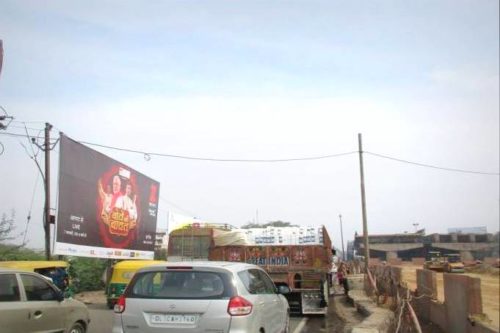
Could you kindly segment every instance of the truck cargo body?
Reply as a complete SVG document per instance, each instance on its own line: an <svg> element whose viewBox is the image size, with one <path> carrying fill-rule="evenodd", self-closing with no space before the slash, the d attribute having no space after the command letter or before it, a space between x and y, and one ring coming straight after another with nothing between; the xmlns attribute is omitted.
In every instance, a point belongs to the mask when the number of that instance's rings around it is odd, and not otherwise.
<svg viewBox="0 0 500 333"><path fill-rule="evenodd" d="M213 242L213 228L183 228L172 231L169 235L168 252L168 261L181 261L204 260L208 260L209 254L209 250Z"/></svg>
<svg viewBox="0 0 500 333"><path fill-rule="evenodd" d="M323 244L313 245L267 245L211 246L209 253L209 260L245 262L258 265L266 270L276 285L286 285L293 291L287 295L291 313L300 314L327 314L329 287L329 276L332 263L331 242L325 229L323 229Z"/></svg>

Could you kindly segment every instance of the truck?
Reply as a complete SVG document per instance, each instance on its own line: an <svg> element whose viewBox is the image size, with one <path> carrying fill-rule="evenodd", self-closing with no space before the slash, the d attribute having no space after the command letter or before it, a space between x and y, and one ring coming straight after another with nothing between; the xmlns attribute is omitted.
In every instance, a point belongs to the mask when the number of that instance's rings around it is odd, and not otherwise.
<svg viewBox="0 0 500 333"><path fill-rule="evenodd" d="M251 244L245 245L218 245L215 241L209 252L209 260L215 260L245 262L258 265L265 269L276 285L285 285L289 287L291 292L285 295L289 303L291 314L303 315L308 314L315 314L326 315L328 308L332 261L332 244L325 227L321 227L318 233L322 236L316 242L310 240L305 235L291 242L285 240L280 243L279 238L283 240L285 232L280 235L280 231L285 231L287 227L274 228L275 236L255 237ZM273 237L279 240L273 242Z"/></svg>
<svg viewBox="0 0 500 333"><path fill-rule="evenodd" d="M332 244L326 228L323 226L306 228L290 227L272 227L268 233L258 231L259 228L234 230L214 228L189 227L171 232L169 236L168 261L189 260L200 260L244 262L261 266L269 275L277 286L282 285L288 286L292 292L285 295L289 303L291 314L302 315L312 314L327 315L331 282L332 254ZM253 237L242 237L241 234L250 234L254 232ZM293 232L294 238L286 237L292 234L291 228L295 228Z"/></svg>

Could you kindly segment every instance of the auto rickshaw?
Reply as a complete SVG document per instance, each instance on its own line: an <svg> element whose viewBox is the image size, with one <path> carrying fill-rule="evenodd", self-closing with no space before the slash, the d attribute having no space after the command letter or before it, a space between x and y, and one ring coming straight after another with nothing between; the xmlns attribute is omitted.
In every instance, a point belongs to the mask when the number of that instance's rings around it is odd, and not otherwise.
<svg viewBox="0 0 500 333"><path fill-rule="evenodd" d="M69 277L67 271L69 264L64 261L0 261L0 267L23 270L26 271L39 273L52 281L57 287L63 291L68 287L69 283Z"/></svg>
<svg viewBox="0 0 500 333"><path fill-rule="evenodd" d="M108 275L108 280L106 284L106 288L107 304L110 309L112 309L118 299L123 293L128 283L129 283L136 271L144 267L152 265L165 263L165 261L153 260L124 260L114 264L111 268L111 272Z"/></svg>

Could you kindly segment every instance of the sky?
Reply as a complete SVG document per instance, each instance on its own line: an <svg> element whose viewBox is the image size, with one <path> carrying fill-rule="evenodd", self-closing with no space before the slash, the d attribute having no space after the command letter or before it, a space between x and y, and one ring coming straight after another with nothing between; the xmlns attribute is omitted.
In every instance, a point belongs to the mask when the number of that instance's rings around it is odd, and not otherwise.
<svg viewBox="0 0 500 333"><path fill-rule="evenodd" d="M339 215L342 215L344 241L352 240L356 232L363 233L357 133L362 133L368 230L372 234L412 232L423 227L427 233L447 233L447 228L485 226L491 233L499 230L499 2L495 0L339 1L21 1L0 0L0 38L3 42L4 58L0 81L0 104L13 119L6 130L0 130L0 214L15 211L16 232L26 232L28 247L43 248L43 188L28 139L13 134L40 135L47 121L54 126L50 136L55 140L62 131L73 140L139 151L217 159L268 160L326 156L354 152L350 154L312 160L267 163L207 161L145 155L87 145L160 182L159 228L167 228L169 211L209 221L240 226L250 222L284 221L303 226L325 225L336 247L341 247ZM57 181L59 145L51 152L52 208L57 209ZM469 173L425 167L375 155L444 168L486 173ZM36 156L43 166L42 152ZM27 226L28 212L33 216Z"/></svg>

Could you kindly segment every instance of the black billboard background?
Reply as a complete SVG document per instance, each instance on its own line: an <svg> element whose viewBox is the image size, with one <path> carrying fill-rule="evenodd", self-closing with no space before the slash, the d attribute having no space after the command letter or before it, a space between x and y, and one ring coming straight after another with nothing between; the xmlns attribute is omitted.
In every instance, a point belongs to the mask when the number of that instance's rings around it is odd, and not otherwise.
<svg viewBox="0 0 500 333"><path fill-rule="evenodd" d="M148 251L153 251L155 241L159 192L159 183L127 166L81 144L67 137L61 133L60 149L59 188L59 197L56 242L96 247ZM119 173L129 174L129 180L133 185L136 198L137 214L137 220L135 226L122 235L112 234L113 228L106 224L107 219L102 217L103 201L99 194L99 182L106 189L109 180ZM122 181L128 179L122 177Z"/></svg>

